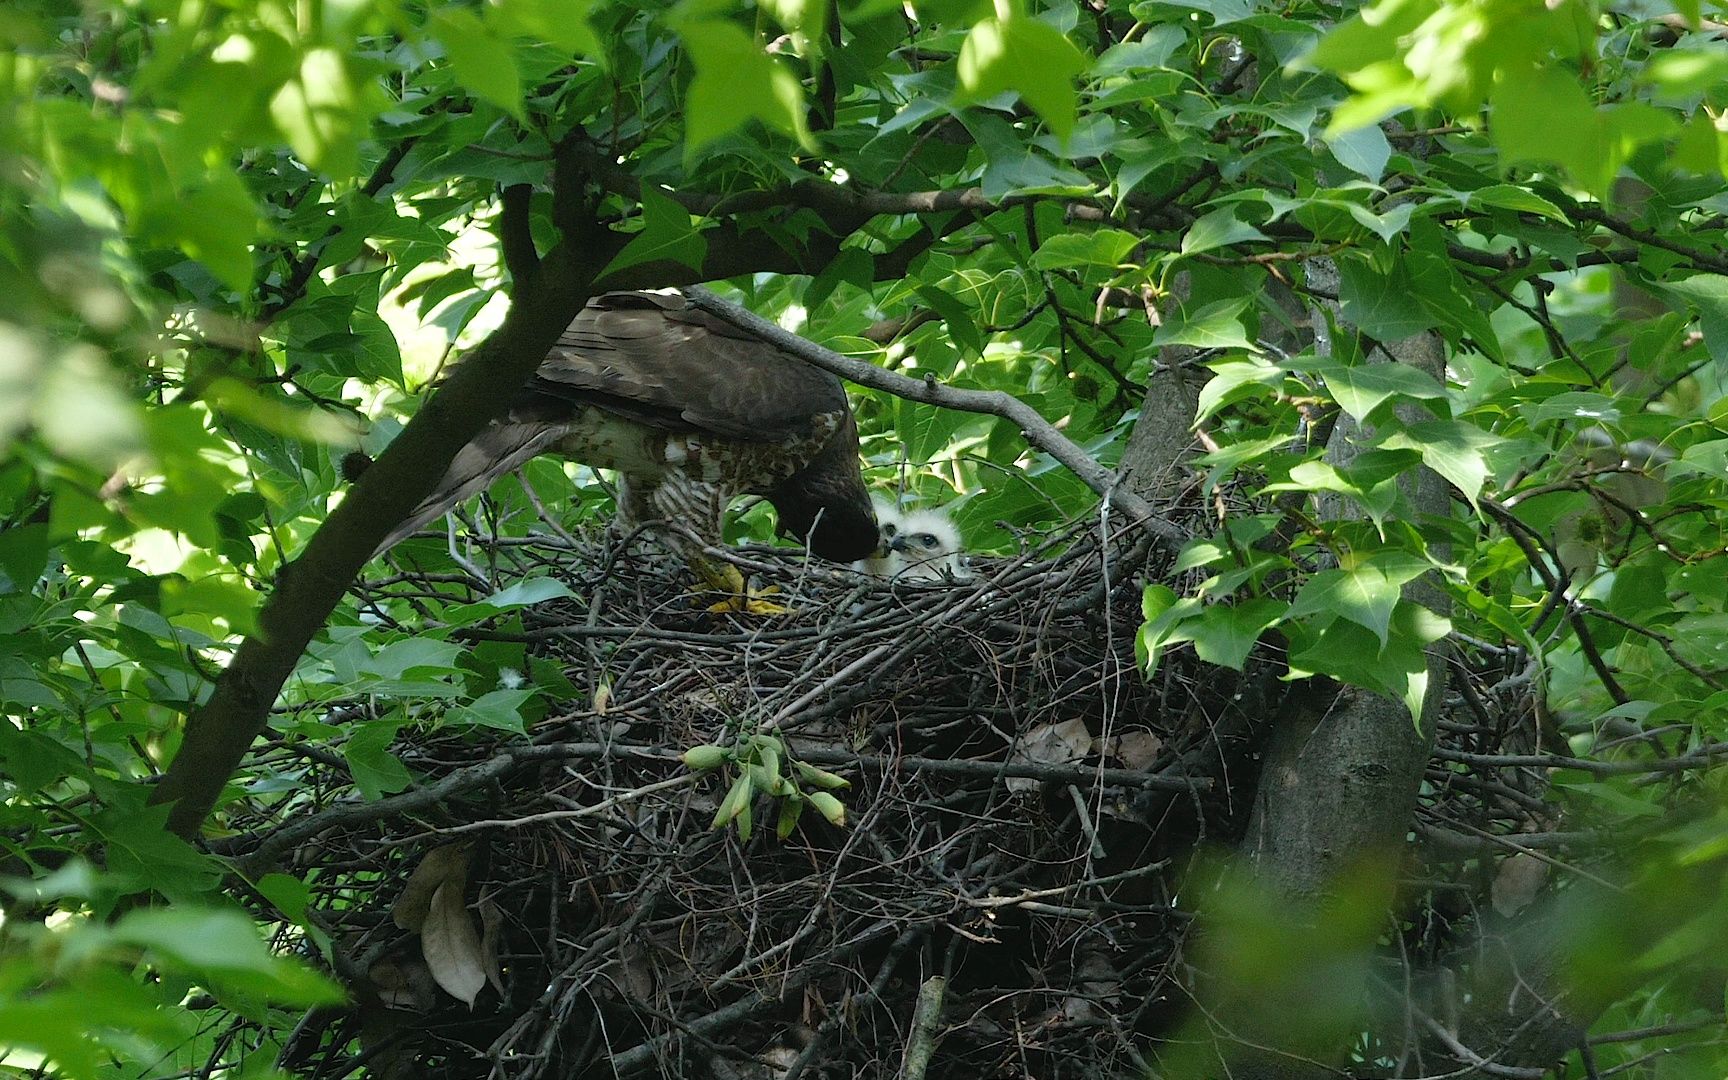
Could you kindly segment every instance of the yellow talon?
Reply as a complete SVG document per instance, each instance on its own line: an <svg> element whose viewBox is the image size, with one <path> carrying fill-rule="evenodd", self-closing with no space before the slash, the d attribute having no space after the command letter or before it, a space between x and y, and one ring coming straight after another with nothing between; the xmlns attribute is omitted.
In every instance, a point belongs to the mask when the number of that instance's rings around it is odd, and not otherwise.
<svg viewBox="0 0 1728 1080"><path fill-rule="evenodd" d="M707 611L720 614L730 613L769 616L785 614L788 608L761 598L779 592L773 585L760 591L751 590L739 569L728 563L712 564L704 560L695 567L698 577L709 590L724 593L725 598L708 606Z"/></svg>

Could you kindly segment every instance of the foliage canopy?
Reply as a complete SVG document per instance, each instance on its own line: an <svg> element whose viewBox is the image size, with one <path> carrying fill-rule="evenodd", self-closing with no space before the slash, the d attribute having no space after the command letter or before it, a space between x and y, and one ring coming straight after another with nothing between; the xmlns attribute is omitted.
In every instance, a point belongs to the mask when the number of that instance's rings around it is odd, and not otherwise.
<svg viewBox="0 0 1728 1080"><path fill-rule="evenodd" d="M203 785L219 837L226 805L296 805L295 759L263 755L160 779L175 757L218 728L342 760L366 800L416 783L389 747L399 734L451 725L523 733L556 697L560 676L520 655L463 648L451 631L519 613L564 586L478 567L483 593L380 606L343 592L391 516L380 490L462 441L380 457L386 480L349 487L340 463L355 448L383 455L458 350L522 371L589 292L722 281L742 303L840 351L946 384L1014 393L1111 468L1130 451L1162 358L1201 366L1195 482L1179 498L1217 507L1216 529L1181 550L1174 580L1147 586L1139 657L1152 670L1175 648L1238 670L1275 640L1293 678L1333 680L1405 703L1407 723L1441 692L1428 658L1437 644L1519 651L1534 743L1558 768L1544 796L1598 831L1650 837L1647 858L1613 863L1628 885L1686 871L1655 932L1619 956L1600 1030L1720 1020L1719 980L1721 817L1709 764L1728 738L1728 65L1720 9L1668 4L1382 0L1369 6L1239 1L590 3L585 0L16 0L0 12L0 821L6 856L0 1061L76 1077L170 1075L212 1061L263 1073L297 1010L335 995L332 982L264 949L254 923L316 960L331 944L307 912L310 883L278 872L241 882L152 793ZM954 507L976 550L1010 552L1021 529L1094 512L1096 494L1000 420L857 391L871 482ZM539 460L491 494L490 525L520 535L547 501L569 527L606 515L608 491L590 470ZM503 378L457 389L427 430L504 402ZM1670 1035L1671 1074L1722 1075L1721 1049ZM1417 337L1444 342L1444 377L1387 358ZM1449 513L1418 512L1408 480L1425 469L1447 483ZM418 565L469 574L439 539L404 547ZM1598 1045L1595 1067L1639 1064L1637 1041ZM758 508L737 517L735 539L769 540L772 521ZM215 998L221 1025L183 1006L193 986ZM248 673L232 699L212 690L230 663ZM1430 582L1446 603L1416 603L1414 582ZM352 502L346 533L319 529ZM1325 453L1341 429L1353 453Z"/></svg>

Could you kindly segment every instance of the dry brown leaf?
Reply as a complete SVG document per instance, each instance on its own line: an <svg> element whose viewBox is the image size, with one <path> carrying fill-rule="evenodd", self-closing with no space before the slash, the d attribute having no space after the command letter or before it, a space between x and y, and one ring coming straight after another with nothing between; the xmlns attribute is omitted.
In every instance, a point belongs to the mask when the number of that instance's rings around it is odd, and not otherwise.
<svg viewBox="0 0 1728 1080"><path fill-rule="evenodd" d="M1163 746L1162 740L1151 732L1139 730L1132 730L1122 734L1117 741L1116 755L1123 766L1130 769L1141 770L1149 768L1156 759Z"/></svg>
<svg viewBox="0 0 1728 1080"><path fill-rule="evenodd" d="M502 910L489 896L478 905L482 926L481 950L482 966L487 980L502 997L505 993L502 983L500 963L498 957L498 944L502 921Z"/></svg>
<svg viewBox="0 0 1728 1080"><path fill-rule="evenodd" d="M1016 753L1017 760L1038 764L1055 765L1066 764L1083 758L1091 746L1092 737L1081 719L1072 719L1059 723L1042 725L1031 730L1019 744Z"/></svg>
<svg viewBox="0 0 1728 1080"><path fill-rule="evenodd" d="M1491 887L1492 906L1499 915L1510 917L1529 905L1540 891L1548 877L1548 865L1536 856L1520 851L1502 862Z"/></svg>
<svg viewBox="0 0 1728 1080"><path fill-rule="evenodd" d="M620 942L619 951L623 975L633 1000L644 1002L653 1000L656 985L651 961L645 950L632 940L627 938Z"/></svg>
<svg viewBox="0 0 1728 1080"><path fill-rule="evenodd" d="M1085 758L1092 745L1092 737L1083 720L1077 718L1059 723L1041 725L1032 729L1020 740L1010 757L1010 762L1044 765L1063 765ZM1011 793L1024 793L1035 789L1039 785L1037 780L1021 777L1007 777L1004 784Z"/></svg>
<svg viewBox="0 0 1728 1080"><path fill-rule="evenodd" d="M472 842L440 846L427 853L416 868L392 908L392 920L402 929L412 932L420 932L436 890L446 883L454 884L458 897L465 889L467 872L473 849Z"/></svg>
<svg viewBox="0 0 1728 1080"><path fill-rule="evenodd" d="M400 1010L429 1012L436 1002L436 993L430 973L422 962L412 959L386 959L374 964L368 972L368 978L376 991L379 999L386 1007Z"/></svg>
<svg viewBox="0 0 1728 1080"><path fill-rule="evenodd" d="M446 882L435 890L421 930L423 954L435 980L444 990L471 1007L487 980L483 964L481 944L472 919L463 901L461 888Z"/></svg>

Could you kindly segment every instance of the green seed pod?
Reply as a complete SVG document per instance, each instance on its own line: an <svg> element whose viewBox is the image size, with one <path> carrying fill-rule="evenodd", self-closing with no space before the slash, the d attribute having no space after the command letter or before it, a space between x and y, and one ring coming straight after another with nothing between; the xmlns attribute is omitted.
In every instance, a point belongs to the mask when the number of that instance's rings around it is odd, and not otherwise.
<svg viewBox="0 0 1728 1080"><path fill-rule="evenodd" d="M699 744L686 750L682 756L682 762L692 769L703 770L716 768L725 763L728 757L728 749L714 744Z"/></svg>
<svg viewBox="0 0 1728 1080"><path fill-rule="evenodd" d="M827 820L832 824L841 827L845 826L846 807L838 798L824 791L811 792L806 796L814 808Z"/></svg>
<svg viewBox="0 0 1728 1080"><path fill-rule="evenodd" d="M850 782L846 778L801 762L795 762L800 778L810 785L827 790L836 790L850 787Z"/></svg>
<svg viewBox="0 0 1728 1080"><path fill-rule="evenodd" d="M720 828L733 820L748 806L754 794L754 790L750 775L747 772L736 779L717 811L712 824L712 828Z"/></svg>

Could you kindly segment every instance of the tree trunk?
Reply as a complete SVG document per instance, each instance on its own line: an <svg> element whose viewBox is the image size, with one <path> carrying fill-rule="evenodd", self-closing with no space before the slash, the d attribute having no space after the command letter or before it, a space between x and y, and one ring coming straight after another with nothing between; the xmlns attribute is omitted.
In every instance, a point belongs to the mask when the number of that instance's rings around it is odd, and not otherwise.
<svg viewBox="0 0 1728 1080"><path fill-rule="evenodd" d="M1304 923L1317 929L1351 911L1361 940L1349 942L1367 951L1377 937L1393 895L1419 787L1433 745L1436 723L1446 684L1446 649L1443 641L1426 650L1427 683L1418 722L1401 700L1355 688L1344 689L1323 712L1297 712L1282 719L1269 741L1243 847L1253 882L1275 904L1283 903L1290 929L1300 941ZM1334 1075L1350 1046L1317 1044L1314 1036L1358 1029L1348 1017L1305 1032L1300 999L1294 999L1295 1017L1250 994L1232 1001L1225 1028L1250 1049L1237 1059L1236 1076L1282 1080ZM1451 512L1445 481L1425 467L1408 476L1405 491L1419 518L1443 518ZM1444 352L1438 335L1424 333L1387 346L1391 361L1415 366L1444 381ZM1432 574L1406 584L1402 598L1444 615L1448 604ZM1354 455L1358 427L1341 422L1333 434L1327 458L1336 465ZM1314 970L1286 972L1293 988L1324 977L1339 957L1319 955ZM1340 501L1327 500L1320 507L1335 520L1355 514ZM1328 264L1312 266L1311 278L1337 280ZM1339 945L1336 925L1323 938Z"/></svg>

